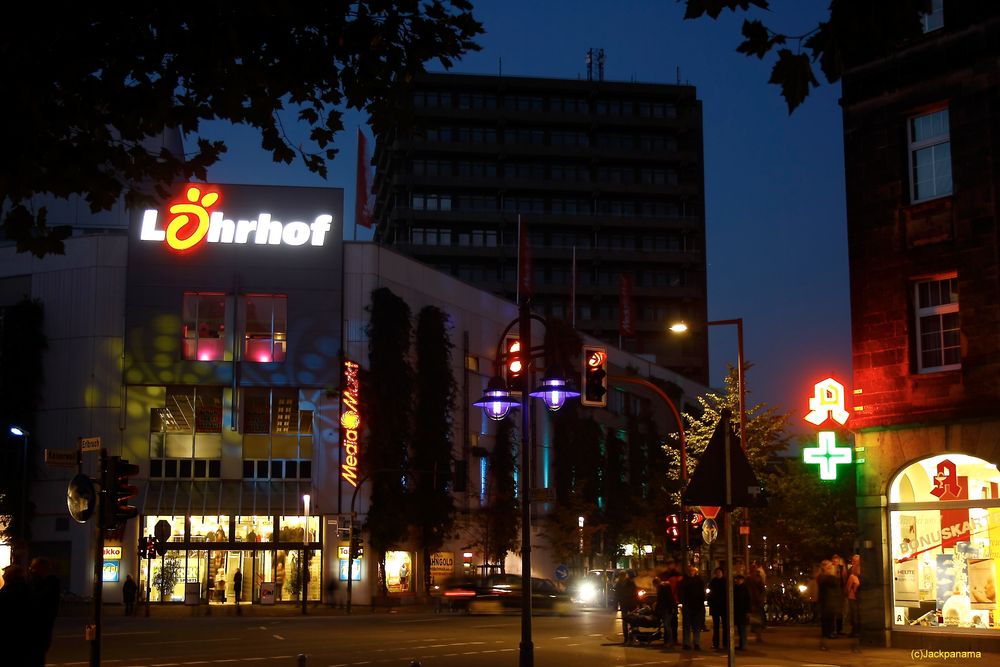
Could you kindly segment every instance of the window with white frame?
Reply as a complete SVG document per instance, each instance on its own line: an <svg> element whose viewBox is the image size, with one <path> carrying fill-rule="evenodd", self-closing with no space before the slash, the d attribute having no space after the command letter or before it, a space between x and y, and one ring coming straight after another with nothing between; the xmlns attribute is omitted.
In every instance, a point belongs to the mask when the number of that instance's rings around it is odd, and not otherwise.
<svg viewBox="0 0 1000 667"><path fill-rule="evenodd" d="M917 371L923 373L959 369L961 364L958 279L956 274L915 282L915 305L917 360Z"/></svg>
<svg viewBox="0 0 1000 667"><path fill-rule="evenodd" d="M914 203L948 195L952 193L952 183L950 149L949 111L945 108L914 117L909 120L909 139L911 198Z"/></svg>
<svg viewBox="0 0 1000 667"><path fill-rule="evenodd" d="M930 0L930 11L921 15L922 27L924 34L942 28L944 25L944 12L943 10L944 0Z"/></svg>

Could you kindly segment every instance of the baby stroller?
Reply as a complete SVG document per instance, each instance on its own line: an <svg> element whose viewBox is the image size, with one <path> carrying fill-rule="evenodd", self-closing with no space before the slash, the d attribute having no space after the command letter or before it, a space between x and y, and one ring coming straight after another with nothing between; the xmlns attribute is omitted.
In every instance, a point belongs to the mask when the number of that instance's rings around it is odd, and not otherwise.
<svg viewBox="0 0 1000 667"><path fill-rule="evenodd" d="M662 619L657 616L651 603L646 599L642 605L633 611L626 614L625 619L629 627L629 640L634 643L646 645L663 637Z"/></svg>

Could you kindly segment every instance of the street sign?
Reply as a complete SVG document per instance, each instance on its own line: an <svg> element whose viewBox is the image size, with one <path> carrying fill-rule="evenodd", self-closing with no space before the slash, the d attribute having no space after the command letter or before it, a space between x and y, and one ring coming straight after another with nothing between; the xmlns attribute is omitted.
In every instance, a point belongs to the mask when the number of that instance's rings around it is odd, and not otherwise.
<svg viewBox="0 0 1000 667"><path fill-rule="evenodd" d="M155 550L158 555L164 556L168 549L167 543L171 536L172 532L170 523L166 519L161 519L154 525L154 535L156 538L156 543Z"/></svg>
<svg viewBox="0 0 1000 667"><path fill-rule="evenodd" d="M77 450L65 449L45 449L44 454L44 462L48 465L66 467L76 467L78 463L78 454Z"/></svg>
<svg viewBox="0 0 1000 667"><path fill-rule="evenodd" d="M555 569L555 577L557 581L565 581L569 576L569 570L568 566L564 564L559 564Z"/></svg>
<svg viewBox="0 0 1000 667"><path fill-rule="evenodd" d="M97 504L97 495L93 482L86 474L76 474L70 482L67 489L67 504L69 512L72 518L79 523L86 523L96 510Z"/></svg>
<svg viewBox="0 0 1000 667"><path fill-rule="evenodd" d="M80 451L85 452L99 451L101 448L101 438L99 437L82 437L78 439Z"/></svg>

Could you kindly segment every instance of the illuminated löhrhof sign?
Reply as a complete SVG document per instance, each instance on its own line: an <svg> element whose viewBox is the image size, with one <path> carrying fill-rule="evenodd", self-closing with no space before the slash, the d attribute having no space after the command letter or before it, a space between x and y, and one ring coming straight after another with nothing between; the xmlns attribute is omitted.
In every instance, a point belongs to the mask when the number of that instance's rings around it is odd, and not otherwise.
<svg viewBox="0 0 1000 667"><path fill-rule="evenodd" d="M322 246L332 227L333 216L325 213L316 216L312 223L297 221L282 222L272 218L270 213L260 212L255 219L229 219L222 210L211 210L220 204L221 193L210 186L192 185L185 190L183 197L168 207L169 216L165 228L158 227L159 212L155 209L146 209L143 214L140 235L140 241L163 242L174 251L186 252L204 243L305 246L303 245Z"/></svg>

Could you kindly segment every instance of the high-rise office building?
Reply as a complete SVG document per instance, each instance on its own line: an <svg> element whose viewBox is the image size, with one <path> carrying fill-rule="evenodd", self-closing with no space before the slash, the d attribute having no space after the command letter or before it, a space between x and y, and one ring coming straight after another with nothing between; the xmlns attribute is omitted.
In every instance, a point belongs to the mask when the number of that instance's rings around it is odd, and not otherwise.
<svg viewBox="0 0 1000 667"><path fill-rule="evenodd" d="M666 328L671 321L704 322L707 316L704 193L701 103L693 86L438 73L420 76L400 103L397 123L377 136L374 215L377 241L482 289L513 299L517 297L519 247L527 247L531 258L532 310L572 322L579 330L614 343L703 383L708 380L707 338L703 329L685 337L670 337ZM519 220L527 242L519 244Z"/></svg>

